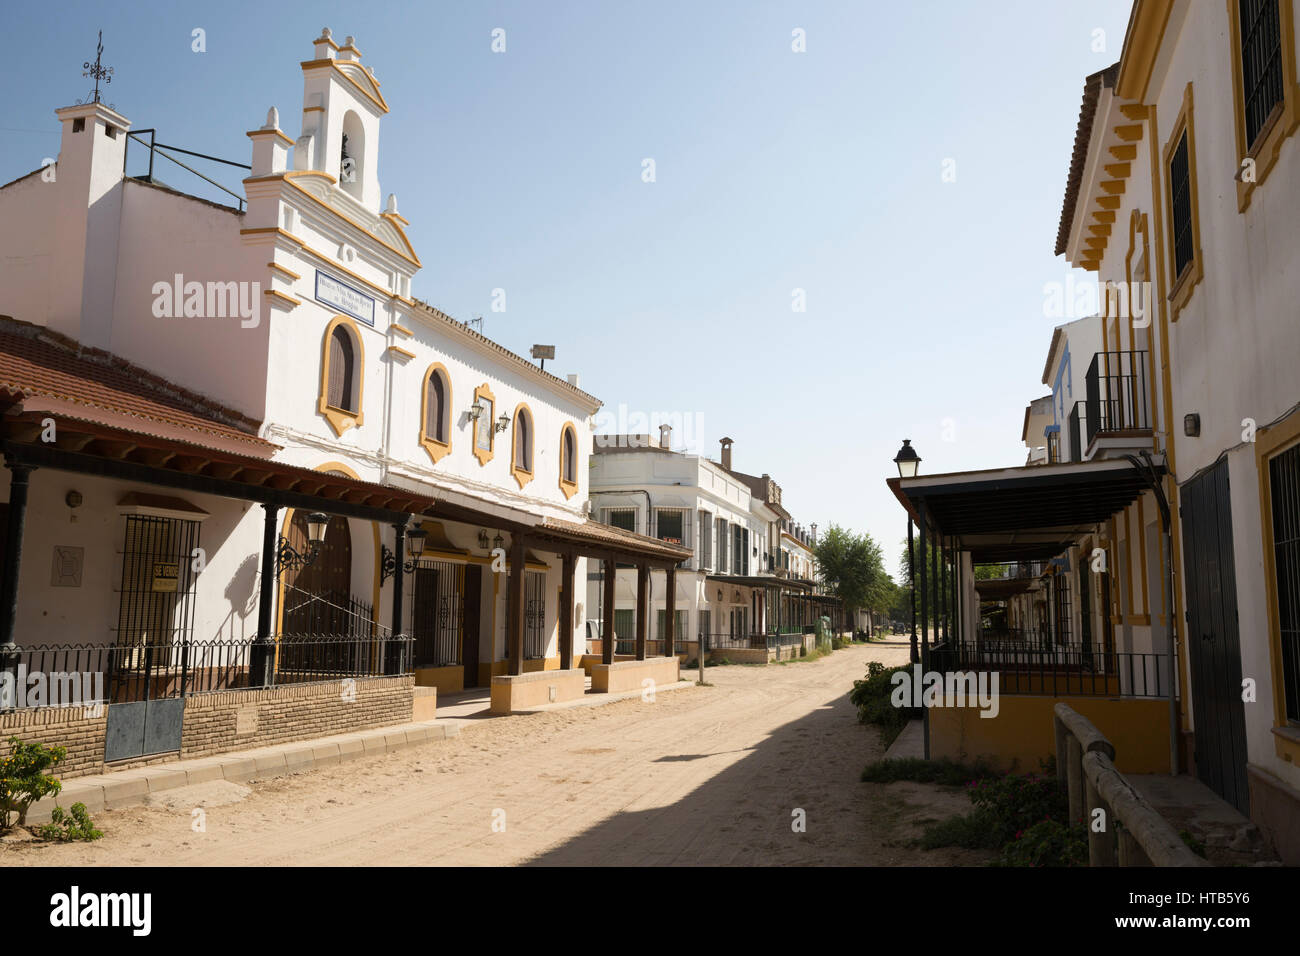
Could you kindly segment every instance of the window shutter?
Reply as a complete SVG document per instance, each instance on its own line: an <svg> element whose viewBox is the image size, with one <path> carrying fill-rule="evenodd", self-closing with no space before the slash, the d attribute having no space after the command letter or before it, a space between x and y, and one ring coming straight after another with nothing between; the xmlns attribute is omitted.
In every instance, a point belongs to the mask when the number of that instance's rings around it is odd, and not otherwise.
<svg viewBox="0 0 1300 956"><path fill-rule="evenodd" d="M355 413L353 405L353 387L354 365L352 344L347 332L337 326L331 334L329 379L327 389L327 403L332 407Z"/></svg>
<svg viewBox="0 0 1300 956"><path fill-rule="evenodd" d="M427 404L425 411L425 434L440 442L445 442L444 415L445 400L443 383L440 375L436 371L430 375Z"/></svg>

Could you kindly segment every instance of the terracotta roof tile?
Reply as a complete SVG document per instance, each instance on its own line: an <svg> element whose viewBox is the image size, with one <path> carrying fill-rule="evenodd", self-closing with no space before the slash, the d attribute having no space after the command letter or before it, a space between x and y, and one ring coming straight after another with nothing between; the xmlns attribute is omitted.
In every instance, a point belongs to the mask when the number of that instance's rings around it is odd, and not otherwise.
<svg viewBox="0 0 1300 956"><path fill-rule="evenodd" d="M42 412L122 430L258 456L268 456L279 447L257 436L260 422L179 386L107 352L82 347L73 340L45 328L0 315L0 394L6 393L22 402L24 412Z"/></svg>
<svg viewBox="0 0 1300 956"><path fill-rule="evenodd" d="M1120 64L1116 63L1087 77L1076 132L1066 190L1054 254L1059 256L1066 250L1073 221L1091 136L1093 121L1101 89L1105 87L1113 88Z"/></svg>

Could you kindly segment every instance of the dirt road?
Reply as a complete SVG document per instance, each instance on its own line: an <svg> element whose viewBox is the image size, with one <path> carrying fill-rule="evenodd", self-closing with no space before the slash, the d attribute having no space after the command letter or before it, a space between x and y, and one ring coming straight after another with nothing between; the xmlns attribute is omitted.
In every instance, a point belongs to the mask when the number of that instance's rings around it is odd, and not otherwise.
<svg viewBox="0 0 1300 956"><path fill-rule="evenodd" d="M964 795L909 784L867 785L857 780L863 765L883 754L876 729L859 725L846 695L871 658L901 664L908 654L903 646L853 646L820 661L762 667L722 666L708 669L709 686L661 692L653 703L634 700L527 716L484 719L447 741L243 786L221 782L159 793L157 804L96 814L105 837L94 844L5 846L0 865L481 865L535 864L691 865L950 865L976 861L961 851L926 852L906 846L922 822L969 808ZM194 831L195 808L202 808L202 832Z"/></svg>

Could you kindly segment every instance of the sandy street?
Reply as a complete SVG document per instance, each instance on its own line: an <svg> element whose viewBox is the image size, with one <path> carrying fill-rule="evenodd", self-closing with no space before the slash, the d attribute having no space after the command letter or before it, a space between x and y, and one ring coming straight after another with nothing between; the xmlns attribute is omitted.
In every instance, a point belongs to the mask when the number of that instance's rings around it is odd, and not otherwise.
<svg viewBox="0 0 1300 956"><path fill-rule="evenodd" d="M94 818L106 837L94 844L5 846L0 852L2 865L504 865L525 863L585 865L948 865L978 861L964 851L925 852L905 845L920 831L917 824L969 808L964 794L911 784L867 785L857 780L863 765L883 754L876 729L859 725L846 695L871 659L903 664L908 650L902 646L852 646L817 662L708 668L709 686L660 693L653 704L635 700L528 716L486 719L446 741L242 786L223 781L159 793L153 805L100 813ZM204 807L206 832L191 830L193 808ZM806 832L793 832L793 813L806 813Z"/></svg>

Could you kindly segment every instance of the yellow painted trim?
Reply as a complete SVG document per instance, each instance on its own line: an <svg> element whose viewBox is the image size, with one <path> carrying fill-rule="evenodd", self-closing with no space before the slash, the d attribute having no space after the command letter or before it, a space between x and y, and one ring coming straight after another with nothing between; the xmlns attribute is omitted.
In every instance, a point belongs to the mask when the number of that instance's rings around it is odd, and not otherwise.
<svg viewBox="0 0 1300 956"><path fill-rule="evenodd" d="M1114 159L1124 162L1128 162L1136 159L1137 151L1137 146L1130 144L1121 144L1108 147L1108 151Z"/></svg>
<svg viewBox="0 0 1300 956"><path fill-rule="evenodd" d="M414 333L405 327L397 323L393 323L389 326L393 330L408 337L413 337Z"/></svg>
<svg viewBox="0 0 1300 956"><path fill-rule="evenodd" d="M1114 131L1117 137L1126 142L1130 143L1138 141L1142 138L1143 127L1139 124L1124 124L1115 127Z"/></svg>
<svg viewBox="0 0 1300 956"><path fill-rule="evenodd" d="M1170 161L1185 130L1187 139L1193 252L1191 261L1184 267L1182 275L1174 277L1173 286L1170 292L1172 322L1176 322L1180 312L1186 305L1203 274L1203 255L1200 241L1198 187L1194 130L1193 87L1189 80L1185 88L1182 108L1173 125L1171 134L1163 150L1162 182L1167 187ZM1173 222L1172 197L1167 188L1161 189L1168 216L1169 230L1165 240L1168 242L1172 266L1174 253L1172 228Z"/></svg>
<svg viewBox="0 0 1300 956"><path fill-rule="evenodd" d="M312 70L323 68L331 69L366 98L370 100L382 113L387 114L389 109L380 92L377 83L361 65L355 61L342 61L355 64L368 81L376 85L373 92L366 90L357 80L341 67L339 61L329 58L317 60L303 61L299 64L305 73Z"/></svg>
<svg viewBox="0 0 1300 956"><path fill-rule="evenodd" d="M530 407L525 403L520 402L516 407L511 419L512 423L510 445L511 443L511 459L510 472L521 489L533 480L538 451L535 418ZM521 414L527 415L527 429L531 444L532 461L528 464L532 467L526 467L518 461L518 424Z"/></svg>
<svg viewBox="0 0 1300 956"><path fill-rule="evenodd" d="M318 112L326 112L325 107L321 106L309 106L303 108L302 113Z"/></svg>
<svg viewBox="0 0 1300 956"><path fill-rule="evenodd" d="M271 297L284 302L290 305L290 307L295 307L302 304L301 300L295 298L275 289L267 289L263 291L263 296Z"/></svg>
<svg viewBox="0 0 1300 956"><path fill-rule="evenodd" d="M278 138L287 147L292 147L295 141L278 129L258 129L246 132L246 136L252 139L255 139L266 136L273 136Z"/></svg>
<svg viewBox="0 0 1300 956"><path fill-rule="evenodd" d="M318 412L324 416L338 437L350 428L360 426L364 420L363 404L365 363L364 348L359 329L355 322L349 317L338 315L326 327L323 339L320 393L318 399ZM332 406L328 403L328 389L330 365L330 352L329 345L333 331L339 325L345 325L349 330L356 348L355 356L357 369L357 409L355 413Z"/></svg>
<svg viewBox="0 0 1300 956"><path fill-rule="evenodd" d="M1137 103L1122 103L1119 108L1122 114L1128 119L1134 121L1138 121L1144 119L1147 113L1147 108L1141 104Z"/></svg>
<svg viewBox="0 0 1300 956"><path fill-rule="evenodd" d="M576 478L578 474L578 440L576 427L569 421L564 423L561 429L559 445L559 477L558 484L559 488L567 500L571 499L578 491L579 487ZM565 479L564 475L565 435L571 431L573 435L574 459L574 468L575 480L571 481Z"/></svg>
<svg viewBox="0 0 1300 956"><path fill-rule="evenodd" d="M307 245L299 240L301 247L301 251L305 252L323 262L327 268L341 272L379 293L381 297L391 300L396 299L401 300L400 296L338 263L337 258Z"/></svg>
<svg viewBox="0 0 1300 956"><path fill-rule="evenodd" d="M316 171L287 171L283 175L283 181L299 193L359 231L370 241L376 242L396 255L419 268L422 264L404 231L399 224L389 222L407 248L403 251L383 240L372 230L359 223L337 208L297 184L294 180L303 175L329 175L320 174ZM393 295L390 291L385 295Z"/></svg>
<svg viewBox="0 0 1300 956"><path fill-rule="evenodd" d="M1117 196L1124 194L1126 187L1125 181L1120 180L1106 180L1099 183L1101 189L1106 193Z"/></svg>
<svg viewBox="0 0 1300 956"><path fill-rule="evenodd" d="M452 450L451 436L453 423L452 419L454 406L451 379L448 371L442 363L435 362L428 367L423 377L422 394L419 418L420 422L418 440L435 465ZM428 434L426 416L428 405L428 392L430 380L435 373L440 375L444 385L444 404L443 413L446 419L445 433L448 437L445 443Z"/></svg>
<svg viewBox="0 0 1300 956"><path fill-rule="evenodd" d="M1285 713L1284 682L1275 546L1272 515L1271 484L1269 480L1269 466L1272 459L1294 447L1300 440L1300 414L1294 413L1280 423L1256 431L1255 454L1262 529L1261 541L1263 556L1272 694L1274 738L1275 751L1278 757L1300 764L1300 739L1277 733L1277 729L1285 728L1295 734L1300 730L1289 724Z"/></svg>
<svg viewBox="0 0 1300 956"><path fill-rule="evenodd" d="M1096 201L1098 206L1102 209L1112 211L1116 210L1120 207L1122 200L1117 196L1099 196Z"/></svg>
<svg viewBox="0 0 1300 956"><path fill-rule="evenodd" d="M1116 179L1126 179L1130 175L1131 167L1131 163L1119 163L1103 164L1103 170L1110 176Z"/></svg>
<svg viewBox="0 0 1300 956"><path fill-rule="evenodd" d="M241 236L246 235L275 235L289 240L295 243L301 247L305 247L304 241L298 237L277 226L270 226L266 227L257 227L241 228L239 232Z"/></svg>
<svg viewBox="0 0 1300 956"><path fill-rule="evenodd" d="M1174 0L1137 0L1130 16L1130 25L1121 56L1121 63L1114 93L1121 99L1142 102L1146 100L1147 89L1174 4Z"/></svg>
<svg viewBox="0 0 1300 956"><path fill-rule="evenodd" d="M272 261L267 263L268 267L274 271L280 273L293 280L300 280L301 276L276 262Z"/></svg>
<svg viewBox="0 0 1300 956"><path fill-rule="evenodd" d="M1156 198L1151 209L1152 220L1146 238L1153 234L1158 238L1155 243L1147 245L1149 278L1154 285L1153 305L1159 317L1161 361L1160 387L1163 399L1163 410L1158 420L1164 425L1164 451L1167 462L1165 493L1173 514L1179 514L1179 490L1173 476L1177 475L1176 452L1170 422L1172 403L1171 347L1169 339L1170 317L1167 292L1163 213L1163 202ZM1190 687L1189 657L1186 634L1178 623L1184 620L1182 588L1176 584L1168 606L1173 612L1173 626L1176 634L1181 635L1181 647L1178 652L1181 688ZM1184 561L1181 538L1181 522L1172 521L1172 548L1176 581L1183 581ZM1164 190L1160 159L1153 149L1148 151L1153 194L1158 197ZM1157 108L1151 104L1146 121L1152 132L1151 142L1157 142ZM1188 698L1186 692L1180 696L1180 728L1188 727ZM1153 443L1156 436L1153 428Z"/></svg>
<svg viewBox="0 0 1300 956"><path fill-rule="evenodd" d="M414 353L395 345L391 345L385 350L388 353L402 356L409 360L416 357Z"/></svg>
<svg viewBox="0 0 1300 956"><path fill-rule="evenodd" d="M489 448L485 450L479 447L478 438L478 423L473 421L472 452L482 467L495 457L495 430L496 399L488 384L484 383L475 389L475 404L481 398L486 398L491 404L488 427Z"/></svg>
<svg viewBox="0 0 1300 956"><path fill-rule="evenodd" d="M1145 493L1137 498L1137 520L1140 531L1139 553L1141 569L1140 585L1143 614L1149 623L1150 606L1149 601L1149 588L1148 565L1145 534L1146 530L1144 501Z"/></svg>
<svg viewBox="0 0 1300 956"><path fill-rule="evenodd" d="M1094 210L1092 215L1094 220L1099 223L1112 224L1116 221L1116 213L1112 211L1106 211Z"/></svg>
<svg viewBox="0 0 1300 956"><path fill-rule="evenodd" d="M1280 111L1264 126L1252 148L1245 141L1243 74L1241 62L1239 8L1237 0L1227 0L1232 81L1233 85L1234 128L1238 175L1247 158L1255 160L1254 181L1236 183L1239 213L1245 213L1257 188L1261 186L1276 163L1283 145L1300 125L1300 85L1297 80L1294 7L1293 0L1278 0L1283 97Z"/></svg>

